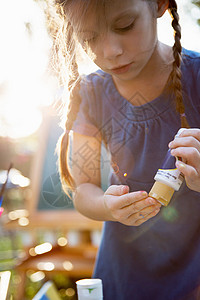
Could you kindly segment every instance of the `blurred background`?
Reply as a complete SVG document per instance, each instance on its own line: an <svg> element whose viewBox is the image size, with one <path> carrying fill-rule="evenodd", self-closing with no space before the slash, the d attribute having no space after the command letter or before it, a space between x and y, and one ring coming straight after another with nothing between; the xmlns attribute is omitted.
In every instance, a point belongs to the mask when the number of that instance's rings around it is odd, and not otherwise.
<svg viewBox="0 0 200 300"><path fill-rule="evenodd" d="M75 282L79 279L91 277L95 259L101 236L102 224L83 217L74 210L71 199L64 194L61 188L57 167L55 149L58 138L62 131L59 125L60 119L55 105L60 93L57 76L49 71L49 57L52 44L52 39L47 27L46 11L48 4L48 0L11 0L9 1L0 1L0 34L1 38L0 57L0 188L6 180L8 167L12 164L2 204L4 210L0 218L0 300L8 299L25 300L32 299L40 290L47 294L47 299L77 299ZM182 0L177 2L179 6L180 22L182 29L182 44L184 48L200 51L200 1ZM173 45L173 34L170 15L166 13L159 21L159 39L170 45ZM96 68L89 61L81 66L81 72L88 73ZM45 282L50 282L50 287L45 286Z"/></svg>

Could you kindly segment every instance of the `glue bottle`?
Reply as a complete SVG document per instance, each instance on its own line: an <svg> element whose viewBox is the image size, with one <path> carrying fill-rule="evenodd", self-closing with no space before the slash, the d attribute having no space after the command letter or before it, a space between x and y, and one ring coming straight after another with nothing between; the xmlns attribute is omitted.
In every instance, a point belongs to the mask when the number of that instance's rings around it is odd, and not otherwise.
<svg viewBox="0 0 200 300"><path fill-rule="evenodd" d="M174 191L178 191L180 188L184 180L184 177L182 173L177 169L175 165L176 161L180 159L171 155L171 150L169 149L167 153L162 166L157 172L154 178L155 182L150 192L149 191L149 196L153 197L154 198L163 205L166 206L168 205L174 193ZM185 128L181 128L176 135L175 138L179 138L178 137L184 129Z"/></svg>
<svg viewBox="0 0 200 300"><path fill-rule="evenodd" d="M95 300L103 300L103 293L102 280L100 279L94 279L90 278L92 279L83 279L76 281L78 297L78 300L90 300L88 299Z"/></svg>

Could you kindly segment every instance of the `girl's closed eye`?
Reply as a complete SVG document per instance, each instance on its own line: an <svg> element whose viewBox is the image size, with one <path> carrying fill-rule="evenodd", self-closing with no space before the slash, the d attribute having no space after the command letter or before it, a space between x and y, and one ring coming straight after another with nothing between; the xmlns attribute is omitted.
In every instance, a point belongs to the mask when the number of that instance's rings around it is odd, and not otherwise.
<svg viewBox="0 0 200 300"><path fill-rule="evenodd" d="M135 20L133 21L127 25L125 26L117 26L112 30L118 33L124 33L130 30L132 30L135 24ZM84 37L82 40L84 44L90 44L96 42L98 38L98 34L96 33L92 33L94 34L89 34L89 35Z"/></svg>
<svg viewBox="0 0 200 300"><path fill-rule="evenodd" d="M127 32L128 31L132 29L133 29L134 25L135 25L135 21L131 22L129 25L122 27L115 28L115 31L121 33Z"/></svg>

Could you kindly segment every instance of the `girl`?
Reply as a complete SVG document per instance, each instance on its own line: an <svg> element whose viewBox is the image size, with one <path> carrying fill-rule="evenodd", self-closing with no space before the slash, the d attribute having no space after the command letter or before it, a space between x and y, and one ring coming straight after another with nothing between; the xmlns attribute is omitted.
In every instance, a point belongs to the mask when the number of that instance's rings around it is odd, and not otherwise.
<svg viewBox="0 0 200 300"><path fill-rule="evenodd" d="M181 48L181 32L176 2L172 0L67 0L60 3L64 13L65 22L62 33L65 38L64 47L57 47L57 53L62 52L66 58L72 74L69 84L72 88L65 127L65 131L60 140L60 170L63 187L74 189L74 205L79 212L92 219L105 221L102 239L93 276L103 279L104 295L105 300L154 299L164 300L181 299L198 299L198 287L200 283L200 131L200 54ZM154 176L166 153L169 145L172 155L181 157L183 162L177 162L177 167L185 176L185 185L176 193L168 207L164 208L154 199L147 195L153 184ZM157 18L161 17L167 9L172 16L175 41L173 48L158 41L157 34ZM81 78L78 74L76 51L80 45L101 70ZM109 186L105 192L101 189L101 145L103 141L110 153L111 172L109 178ZM71 162L67 157L69 131L72 150ZM186 128L175 141L174 136L181 126Z"/></svg>

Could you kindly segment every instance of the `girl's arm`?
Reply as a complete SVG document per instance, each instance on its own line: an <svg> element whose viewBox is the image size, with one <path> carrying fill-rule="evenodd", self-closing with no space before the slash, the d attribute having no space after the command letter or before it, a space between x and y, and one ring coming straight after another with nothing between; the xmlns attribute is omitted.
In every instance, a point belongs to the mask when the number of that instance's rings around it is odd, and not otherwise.
<svg viewBox="0 0 200 300"><path fill-rule="evenodd" d="M180 134L179 138L176 139L171 142L170 142L169 146L172 150L171 151L172 156L181 157L183 161L177 161L176 165L178 169L182 172L185 177L186 183L188 187L192 190L199 192L200 192L200 129L196 129L192 128L193 129L186 129Z"/></svg>
<svg viewBox="0 0 200 300"><path fill-rule="evenodd" d="M154 216L159 212L161 205L155 200L149 197L146 191L129 192L129 187L121 185L111 185L104 194L101 188L101 172L100 168L101 150L101 142L98 138L82 135L77 133L73 133L70 140L71 140L72 149L71 154L71 172L77 187L74 196L74 203L75 207L79 212L88 217L96 220L107 221L117 221L127 225L138 226Z"/></svg>

